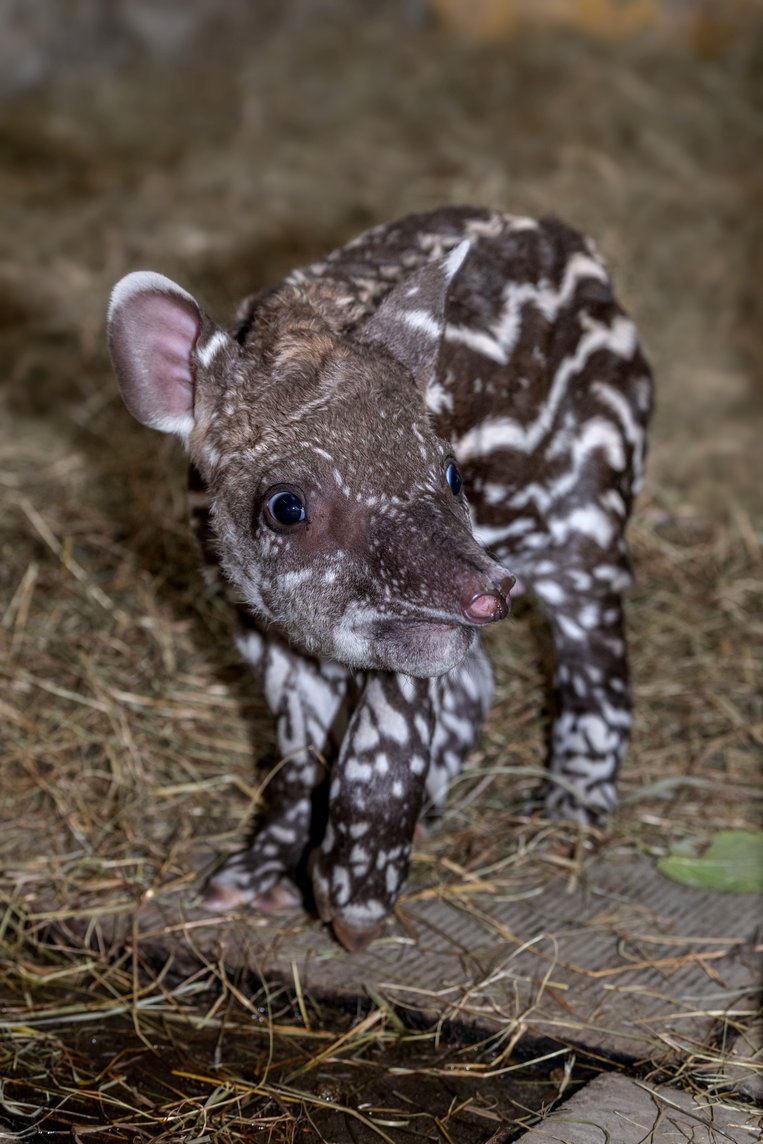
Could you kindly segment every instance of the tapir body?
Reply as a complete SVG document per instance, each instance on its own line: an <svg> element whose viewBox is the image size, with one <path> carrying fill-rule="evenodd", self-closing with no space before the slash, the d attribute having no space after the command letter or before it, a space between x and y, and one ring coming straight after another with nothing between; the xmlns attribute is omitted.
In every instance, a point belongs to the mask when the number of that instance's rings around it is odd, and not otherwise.
<svg viewBox="0 0 763 1144"><path fill-rule="evenodd" d="M630 574L624 531L642 475L652 379L634 326L616 303L607 273L590 242L555 219L538 221L486 210L449 208L381 226L244 302L230 331L217 327L184 289L150 271L130 274L114 289L109 316L110 348L125 403L142 423L180 435L191 459L191 515L208 567L220 572L239 614L238 646L253 668L276 720L281 763L267 789L267 806L249 847L228 860L206 889L210 906L270 908L295 900L295 881L308 870L318 910L347 948L361 948L378 932L405 879L415 826L423 807L438 807L478 732L492 696L492 676L477 630L507 615L514 578L532 591L549 617L556 659L548 811L584 823L600 820L615 804L615 778L628 740L631 709L622 605Z"/></svg>

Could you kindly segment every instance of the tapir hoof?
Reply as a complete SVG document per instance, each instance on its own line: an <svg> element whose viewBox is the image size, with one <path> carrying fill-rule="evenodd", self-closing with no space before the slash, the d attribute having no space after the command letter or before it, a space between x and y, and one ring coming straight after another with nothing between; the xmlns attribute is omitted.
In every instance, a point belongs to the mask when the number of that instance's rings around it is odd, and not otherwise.
<svg viewBox="0 0 763 1144"><path fill-rule="evenodd" d="M226 878L224 869L210 880L203 890L202 899L204 906L212 912L221 913L232 911L239 908L251 909L264 913L276 913L295 909L301 905L302 899L296 887L289 879L283 878L263 890L258 890L254 884L238 884L236 879Z"/></svg>
<svg viewBox="0 0 763 1144"><path fill-rule="evenodd" d="M331 923L336 938L345 949L352 953L363 952L383 929L383 920L373 926L366 928L359 928L353 927L335 918Z"/></svg>

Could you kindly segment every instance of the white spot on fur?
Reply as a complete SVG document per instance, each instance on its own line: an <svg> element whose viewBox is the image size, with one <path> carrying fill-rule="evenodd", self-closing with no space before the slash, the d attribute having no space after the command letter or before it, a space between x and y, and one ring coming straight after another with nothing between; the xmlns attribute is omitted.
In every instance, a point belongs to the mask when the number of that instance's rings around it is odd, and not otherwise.
<svg viewBox="0 0 763 1144"><path fill-rule="evenodd" d="M546 603L552 605L557 605L562 603L565 598L565 594L562 589L557 583L547 580L539 580L534 583L533 587L536 594Z"/></svg>
<svg viewBox="0 0 763 1144"><path fill-rule="evenodd" d="M480 524L475 522L473 529L474 534L479 543L487 547L494 545L513 536L517 536L523 538L537 530L538 526L537 521L531 518L519 518L508 525L495 527Z"/></svg>
<svg viewBox="0 0 763 1144"><path fill-rule="evenodd" d="M344 774L349 781L354 782L368 783L372 779L373 769L371 763L362 763L354 759L350 759L347 763L344 769Z"/></svg>
<svg viewBox="0 0 763 1144"><path fill-rule="evenodd" d="M482 495L487 504L494 505L502 504L506 499L508 490L505 485L500 485L486 481L482 489ZM510 503L514 504L514 497Z"/></svg>
<svg viewBox="0 0 763 1144"><path fill-rule="evenodd" d="M581 591L589 591L593 582L590 574L578 569L573 569L567 573L570 580L576 590Z"/></svg>
<svg viewBox="0 0 763 1144"><path fill-rule="evenodd" d="M444 270L449 281L455 275L460 268L468 254L471 246L470 239L465 239L454 248L447 257L444 264Z"/></svg>
<svg viewBox="0 0 763 1144"><path fill-rule="evenodd" d="M447 323L445 330L445 341L460 343L502 365L506 365L506 355L502 348L495 338L485 332L461 325Z"/></svg>
<svg viewBox="0 0 763 1144"><path fill-rule="evenodd" d="M613 752L620 742L620 735L607 724L605 720L598 715L592 713L584 715L579 719L578 724L581 730L590 742L592 748L598 753Z"/></svg>
<svg viewBox="0 0 763 1144"><path fill-rule="evenodd" d="M197 359L204 368L208 368L216 356L231 340L228 334L221 330L217 330L212 335L204 344L197 343L195 350Z"/></svg>
<svg viewBox="0 0 763 1144"><path fill-rule="evenodd" d="M279 577L279 584L285 590L290 590L313 578L313 570L309 567L281 573Z"/></svg>
<svg viewBox="0 0 763 1144"><path fill-rule="evenodd" d="M588 630L592 630L599 625L602 619L601 613L597 604L590 603L580 608L577 613L577 618L582 627Z"/></svg>
<svg viewBox="0 0 763 1144"><path fill-rule="evenodd" d="M414 713L414 723L415 729L422 743L426 743L429 737L429 725L425 717L419 713Z"/></svg>
<svg viewBox="0 0 763 1144"><path fill-rule="evenodd" d="M236 646L244 659L253 667L257 666L260 662L264 651L264 639L258 632L250 631L237 634L235 641Z"/></svg>
<svg viewBox="0 0 763 1144"><path fill-rule="evenodd" d="M332 871L331 878L336 903L341 906L345 905L348 902L350 894L350 882L349 873L343 866L335 866Z"/></svg>
<svg viewBox="0 0 763 1144"><path fill-rule="evenodd" d="M595 505L586 505L575 509L567 516L557 517L549 521L549 530L553 542L560 546L566 542L570 536L576 533L587 536L602 548L608 548L614 536L615 528L610 518L602 509Z"/></svg>
<svg viewBox="0 0 763 1144"><path fill-rule="evenodd" d="M566 637L575 641L579 641L584 639L586 634L584 630L575 622L568 617L563 615L557 615L555 618L558 625L561 630Z"/></svg>
<svg viewBox="0 0 763 1144"><path fill-rule="evenodd" d="M266 701L272 711L277 711L281 705L282 697L290 672L290 662L284 653L276 646L271 646L264 682L264 689Z"/></svg>
<svg viewBox="0 0 763 1144"><path fill-rule="evenodd" d="M625 518L626 512L626 507L623 498L616 489L609 489L599 498L599 502L605 509L609 509L621 518Z"/></svg>
<svg viewBox="0 0 763 1144"><path fill-rule="evenodd" d="M624 569L616 565L608 564L602 564L596 566L593 570L593 575L596 581L606 583L612 586L613 590L620 591L627 587L631 579L630 574Z"/></svg>
<svg viewBox="0 0 763 1144"><path fill-rule="evenodd" d="M387 911L384 905L377 899L369 899L364 903L355 902L344 905L341 913L342 921L347 925L353 928L362 929L367 928L381 921L385 916Z"/></svg>
<svg viewBox="0 0 763 1144"><path fill-rule="evenodd" d="M408 723L404 715L390 704L384 694L383 685L380 683L369 689L367 698L372 703L376 716L378 725L384 734L400 745L405 745L409 739Z"/></svg>
<svg viewBox="0 0 763 1144"><path fill-rule="evenodd" d="M595 506L590 505L574 510L565 522L567 536L571 532L578 531L592 538L602 548L607 548L613 537L614 529L610 518L600 509ZM554 523L552 525L552 535L555 535Z"/></svg>
<svg viewBox="0 0 763 1144"><path fill-rule="evenodd" d="M537 220L526 216L514 216L511 220L509 228L511 232L532 231L537 230L539 225Z"/></svg>
<svg viewBox="0 0 763 1144"><path fill-rule="evenodd" d="M305 798L297 801L289 810L286 815L287 818L292 819L297 819L309 815L311 808L310 800Z"/></svg>
<svg viewBox="0 0 763 1144"><path fill-rule="evenodd" d="M294 842L296 836L293 828L284 826L279 824L274 823L269 826L269 832L278 841L286 843Z"/></svg>
<svg viewBox="0 0 763 1144"><path fill-rule="evenodd" d="M372 720L368 708L364 706L361 710L357 725L352 738L352 749L364 754L371 752L379 745L379 733Z"/></svg>
<svg viewBox="0 0 763 1144"><path fill-rule="evenodd" d="M447 391L436 377L433 377L428 384L426 392L426 405L428 410L434 414L440 414L445 410L452 411L453 407L453 397L451 393Z"/></svg>
<svg viewBox="0 0 763 1144"><path fill-rule="evenodd" d="M572 444L572 456L576 470L580 470L592 451L599 449L605 453L608 463L613 470L620 472L625 468L626 462L621 433L611 421L603 417L593 417L579 428L578 433Z"/></svg>
<svg viewBox="0 0 763 1144"><path fill-rule="evenodd" d="M440 337L442 330L440 323L435 319L427 311L419 309L403 311L402 315L402 320L411 328L433 339L437 339Z"/></svg>

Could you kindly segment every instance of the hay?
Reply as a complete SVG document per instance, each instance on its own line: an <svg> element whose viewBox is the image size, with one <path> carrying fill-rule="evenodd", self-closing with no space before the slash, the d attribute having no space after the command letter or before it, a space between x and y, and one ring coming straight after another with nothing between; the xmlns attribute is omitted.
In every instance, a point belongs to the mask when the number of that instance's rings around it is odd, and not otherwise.
<svg viewBox="0 0 763 1144"><path fill-rule="evenodd" d="M201 584L184 522L182 461L173 444L132 425L116 397L101 337L108 287L127 269L148 265L181 279L222 319L241 295L377 220L444 202L484 202L528 213L558 213L595 235L653 352L660 402L647 486L631 533L637 575L629 616L638 715L608 845L658 857L686 838L700 844L721 828L759 828L763 711L759 687L763 634L759 424L760 296L752 266L761 249L760 187L750 165L761 144L760 26L711 63L658 39L607 47L570 36L532 36L498 47L465 50L429 31L402 37L381 25L352 27L350 51L314 29L277 38L227 69L168 72L148 66L108 77L93 74L0 108L3 222L0 238L0 348L8 365L0 416L0 546L0 713L3 756L0 955L2 1118L11 1125L76 1124L79 1139L245 1139L253 1121L274 1140L297 1140L301 1125L382 1136L411 1130L463 1140L526 1124L568 1084L564 1055L544 1067L559 1070L523 1111L482 1085L515 1067L516 1040L474 1048L450 1060L433 1029L413 1042L383 998L371 999L356 1023L317 1006L300 988L257 995L214 962L187 978L99 943L100 923L174 887L193 895L201 863L239 847L262 787L251 758L271 758L275 745L268 715L230 645L225 605ZM537 891L561 866L574 883L601 838L527 817L544 757L543 628L528 609L488 638L498 673L498 698L468 770L457 782L445 821L415 854L409 896L438 895L478 912L482 894L507 898ZM483 1078L479 1088L442 1096L437 1114L411 1107L418 1067L422 1084L443 1073ZM723 1045L682 1046L681 1082L722 1075ZM366 1110L356 1085L330 1080L339 1063L377 1086ZM102 1052L87 1040L103 1027L116 1030ZM412 1073L413 1087L398 1092L395 1068ZM40 937L55 922L64 927L56 944ZM74 914L90 920L83 933L68 926ZM154 1042L171 1065L157 1071ZM712 973L712 944L698 953ZM303 922L286 919L283 941ZM379 1074L392 1063L384 1097Z"/></svg>

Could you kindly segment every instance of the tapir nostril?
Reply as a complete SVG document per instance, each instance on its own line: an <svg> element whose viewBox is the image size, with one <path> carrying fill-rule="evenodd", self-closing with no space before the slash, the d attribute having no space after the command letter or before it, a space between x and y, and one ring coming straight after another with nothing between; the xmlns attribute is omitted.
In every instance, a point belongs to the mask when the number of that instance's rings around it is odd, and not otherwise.
<svg viewBox="0 0 763 1144"><path fill-rule="evenodd" d="M479 593L472 597L468 603L463 606L463 615L469 621L477 625L484 625L503 618L509 613L509 603L502 593L495 591L488 591L483 593Z"/></svg>
<svg viewBox="0 0 763 1144"><path fill-rule="evenodd" d="M501 596L508 600L509 594L511 590L517 583L517 578L509 572L499 584L497 590Z"/></svg>

